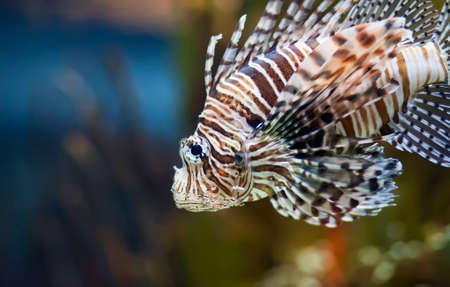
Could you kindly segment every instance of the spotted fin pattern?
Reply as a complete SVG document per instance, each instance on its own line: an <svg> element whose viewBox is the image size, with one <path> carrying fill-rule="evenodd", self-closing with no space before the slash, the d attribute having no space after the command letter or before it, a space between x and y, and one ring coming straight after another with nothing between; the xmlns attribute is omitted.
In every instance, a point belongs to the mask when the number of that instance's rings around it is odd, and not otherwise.
<svg viewBox="0 0 450 287"><path fill-rule="evenodd" d="M342 221L351 221L359 215L374 215L383 207L390 205L394 196L389 192L396 187L391 179L401 173L401 164L397 160L383 157L383 149L375 145L365 149L358 146L376 140L376 136L370 139L348 139L335 134L334 127L339 120L363 106L381 99L397 88L398 84L394 82L382 89L374 87L374 83L381 73L377 65L382 64L387 55L393 53L397 44L404 38L409 36L409 32L403 29L404 20L400 18L391 18L383 21L351 27L334 35L332 39L322 42L303 62L287 84L283 101L279 102L267 120L257 131L262 141L279 142L277 149L290 151L292 159L284 159L266 158L263 162L252 161L252 169L256 171L267 172L262 166L267 162L278 163L289 172L281 171L271 179L276 182L271 201L277 211L283 215L302 219L312 224L321 224L332 227ZM259 144L256 136L256 145L262 145L257 154L274 155L269 150L269 145ZM374 53L381 48L387 53Z"/></svg>
<svg viewBox="0 0 450 287"><path fill-rule="evenodd" d="M392 204L394 184L392 178L401 173L401 163L395 159L385 158L379 142L386 141L401 149L418 153L429 160L444 166L449 166L448 143L448 59L449 35L448 0L440 14L432 8L431 0L293 0L289 1L269 0L257 25L243 45L239 44L245 22L245 16L240 17L215 75L212 71L215 45L221 36L214 36L208 46L205 68L206 101L194 134L180 142L180 155L184 166L176 169L172 191L178 207L193 211L214 211L269 197L275 208L283 215L301 219L313 224L321 224L332 227L343 221L350 221L359 216L376 214L381 208Z"/></svg>
<svg viewBox="0 0 450 287"><path fill-rule="evenodd" d="M405 27L413 32L413 35L415 42L425 43L426 41L431 39L436 31L439 14L434 8L433 2L429 0L422 1L412 0L384 0L380 1L362 0L357 3L350 11L349 16L346 20L344 25L345 27L357 24L367 23L393 17L405 17Z"/></svg>
<svg viewBox="0 0 450 287"><path fill-rule="evenodd" d="M271 198L271 202L276 210L284 216L289 216L296 219L301 219L311 224L318 225L324 225L328 227L335 227L342 221L351 221L363 215L375 215L384 207L391 205L395 197L390 191L396 188L392 178L400 174L402 166L398 160L383 157L383 148L375 145L353 154L338 155L327 152L317 153L306 158L298 160L298 169L295 178L286 186L278 185L275 192Z"/></svg>
<svg viewBox="0 0 450 287"><path fill-rule="evenodd" d="M340 119L356 111L362 106L381 99L396 87L395 81L382 88L373 88L372 84L381 73L377 67L382 66L384 59L393 52L395 45L408 35L407 31L402 29L403 22L402 18L395 18L366 25L361 25L349 28L335 35L316 48L303 62L287 84L277 108L273 110L263 128L269 132L275 131L278 135L288 139L291 144L312 139L318 133L336 125ZM382 54L377 53L381 49L387 52Z"/></svg>
<svg viewBox="0 0 450 287"><path fill-rule="evenodd" d="M366 0L360 1L350 0L338 1L296 0L292 0L279 23L275 26L282 11L283 1L279 0L270 0L267 4L260 20L242 48L237 48L244 28L246 16L242 16L236 27L216 73L212 83L211 77L212 57L215 53L210 53L212 46L208 48L205 72L205 82L208 95L213 90L220 80L226 79L232 73L243 67L248 60L254 59L257 55L265 53L274 48L293 44L297 42L303 42L314 48L318 45L318 41L334 34L340 30L357 24L376 21L388 18L406 15L405 28L412 30L415 41L423 43L435 34L440 34L441 45L445 51L448 47L448 35L449 31L448 24L448 12L444 10L449 6L447 1L439 18L438 12L434 10L432 1L428 0L419 1L413 0L390 0L378 1ZM215 44L222 37L213 36L210 43ZM437 29L438 17L443 28L442 32Z"/></svg>

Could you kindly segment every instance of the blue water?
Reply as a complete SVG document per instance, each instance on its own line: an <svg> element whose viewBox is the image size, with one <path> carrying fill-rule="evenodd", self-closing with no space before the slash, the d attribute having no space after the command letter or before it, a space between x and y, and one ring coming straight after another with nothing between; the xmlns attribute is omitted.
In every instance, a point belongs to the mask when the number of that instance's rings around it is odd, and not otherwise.
<svg viewBox="0 0 450 287"><path fill-rule="evenodd" d="M177 68L170 39L163 34L155 34L117 29L94 23L81 24L60 22L37 24L15 17L5 16L0 27L0 37L3 42L0 55L0 130L11 135L27 133L31 127L50 133L60 132L75 125L73 110L69 99L58 90L58 81L68 68L78 72L85 80L89 89L113 121L117 119L118 107L117 96L103 67L103 58L110 50L118 51L125 56L127 66L131 73L131 78L136 90L139 123L150 133L166 139L173 137L179 132L179 119L175 111L179 111L180 82L177 76ZM37 123L31 114L36 109L43 114L42 122Z"/></svg>
<svg viewBox="0 0 450 287"><path fill-rule="evenodd" d="M60 147L62 137L66 132L82 126L73 105L73 100L60 90L61 79L69 71L75 71L85 82L82 92L70 90L82 102L87 99L98 104L105 114L107 124L117 133L126 132L126 127L120 108L118 93L104 69L103 58L111 51L118 51L123 55L136 96L134 107L133 119L144 132L162 142L175 142L182 127L179 113L182 94L181 82L178 77L176 63L170 38L163 34L124 30L97 23L66 23L56 20L37 24L12 11L0 8L0 199L2 207L0 211L0 286L41 286L41 277L45 276L35 260L32 226L36 223L34 216L39 205L47 197L42 174L48 174L50 168L57 169L54 164L62 157L57 151Z"/></svg>

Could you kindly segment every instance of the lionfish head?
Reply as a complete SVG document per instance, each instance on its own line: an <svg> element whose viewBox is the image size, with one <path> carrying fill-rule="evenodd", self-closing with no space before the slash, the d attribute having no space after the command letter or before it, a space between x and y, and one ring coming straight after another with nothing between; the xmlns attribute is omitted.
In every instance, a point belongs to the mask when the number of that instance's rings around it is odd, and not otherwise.
<svg viewBox="0 0 450 287"><path fill-rule="evenodd" d="M247 182L248 174L243 167L243 158L238 154L225 166L218 167L219 161L212 159L211 146L210 142L205 138L195 134L187 138L181 139L180 144L179 152L182 162L182 168L173 167L175 168L174 182L171 189L177 207L195 212L204 211L215 211L238 205L241 205L242 199L248 188L244 187L249 185Z"/></svg>

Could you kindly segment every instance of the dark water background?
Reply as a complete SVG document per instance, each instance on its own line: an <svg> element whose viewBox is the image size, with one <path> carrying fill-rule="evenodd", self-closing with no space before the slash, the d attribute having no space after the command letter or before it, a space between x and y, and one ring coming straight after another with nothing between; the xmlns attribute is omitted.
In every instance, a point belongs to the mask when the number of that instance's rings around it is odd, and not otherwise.
<svg viewBox="0 0 450 287"><path fill-rule="evenodd" d="M433 165L416 156L387 149L388 154L402 159L406 171L398 179L398 206L387 208L377 217L364 218L334 230L312 226L279 216L266 201L212 214L194 214L176 210L169 190L174 164L178 164L178 139L191 133L204 100L202 66L209 35L224 32L227 39L239 14L249 12L249 27L255 23L265 1L235 1L225 7L212 1L166 1L180 8L173 16L179 20L167 27L144 27L98 20L72 21L57 13L44 17L37 17L25 9L31 1L0 2L0 286L335 286L450 286L450 175L447 170ZM38 6L85 5L89 1L36 1ZM223 52L225 41L219 47Z"/></svg>

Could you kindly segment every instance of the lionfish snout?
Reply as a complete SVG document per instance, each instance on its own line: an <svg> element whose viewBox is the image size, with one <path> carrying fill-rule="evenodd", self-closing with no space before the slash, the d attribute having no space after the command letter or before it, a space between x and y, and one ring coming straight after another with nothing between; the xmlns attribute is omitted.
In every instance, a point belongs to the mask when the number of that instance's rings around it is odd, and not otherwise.
<svg viewBox="0 0 450 287"><path fill-rule="evenodd" d="M175 173L174 178L174 182L171 189L177 207L195 212L204 211L216 211L228 207L229 202L221 196L217 186L208 176L208 169L210 164L208 161L210 154L210 149L208 141L204 138L194 135L180 141L180 156L183 164L181 168L174 167Z"/></svg>
<svg viewBox="0 0 450 287"><path fill-rule="evenodd" d="M215 211L230 207L233 205L231 201L221 196L216 186L209 183L207 178L204 178L198 169L188 169L185 165L181 168L174 167L175 171L174 180L171 190L177 207L183 209L193 212L210 211ZM192 172L196 174L188 174Z"/></svg>

